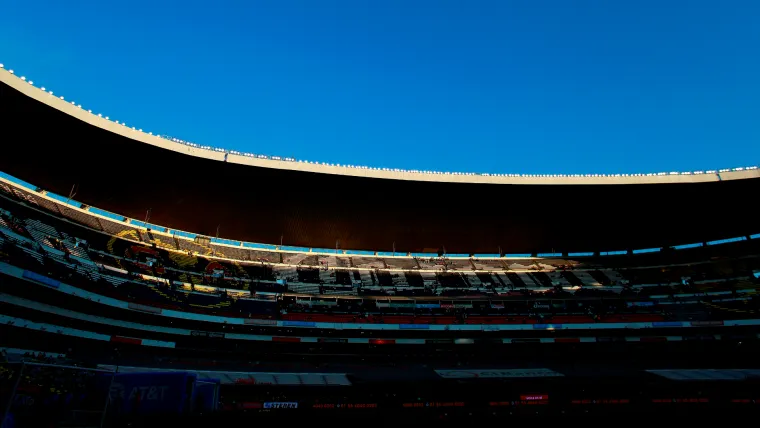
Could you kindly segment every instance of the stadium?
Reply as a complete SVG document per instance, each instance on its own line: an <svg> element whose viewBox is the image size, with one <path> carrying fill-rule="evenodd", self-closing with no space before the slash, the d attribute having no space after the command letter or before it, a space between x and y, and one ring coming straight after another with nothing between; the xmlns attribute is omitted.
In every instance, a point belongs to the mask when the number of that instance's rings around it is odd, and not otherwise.
<svg viewBox="0 0 760 428"><path fill-rule="evenodd" d="M392 170L318 163L222 149L149 133L93 112L5 68L0 68L0 109L4 133L0 163L0 311L4 360L1 404L19 427L92 418L102 425L128 420L149 423L164 417L207 418L211 421L363 420L376 414L389 418L515 420L523 418L623 417L634 419L669 414L699 418L716 410L739 416L760 409L757 354L760 319L760 224L751 200L760 192L760 170L754 167L688 172L580 176L487 174ZM38 411L62 400L61 382L75 393L55 412ZM59 385L49 391L37 380L47 376ZM83 392L100 391L97 399Z"/></svg>

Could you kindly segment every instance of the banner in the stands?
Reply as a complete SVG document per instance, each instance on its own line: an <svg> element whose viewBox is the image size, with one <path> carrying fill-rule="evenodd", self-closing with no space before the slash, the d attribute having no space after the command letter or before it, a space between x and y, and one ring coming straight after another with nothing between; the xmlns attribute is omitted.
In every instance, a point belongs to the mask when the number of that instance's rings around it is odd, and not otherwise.
<svg viewBox="0 0 760 428"><path fill-rule="evenodd" d="M294 409L298 408L298 402L264 402L263 408L266 409Z"/></svg>
<svg viewBox="0 0 760 428"><path fill-rule="evenodd" d="M218 338L224 338L226 333L218 332L195 331L194 331L191 331L191 336L197 337Z"/></svg>
<svg viewBox="0 0 760 428"><path fill-rule="evenodd" d="M445 309L460 308L472 308L472 304L464 303L453 303L455 304L449 303L443 303L439 305L441 306L440 307Z"/></svg>
<svg viewBox="0 0 760 428"><path fill-rule="evenodd" d="M128 308L131 309L143 312L151 313L156 314L161 314L163 309L155 307L141 304L140 304L129 302L128 304Z"/></svg>
<svg viewBox="0 0 760 428"><path fill-rule="evenodd" d="M59 288L61 282L49 278L31 271L24 270L22 276L24 278L32 280L53 288Z"/></svg>
<svg viewBox="0 0 760 428"><path fill-rule="evenodd" d="M351 386L346 374L340 373L295 373L261 372L215 371L193 370L188 371L196 375L198 380L209 381L219 381L224 385L234 384L243 385L276 385L309 386ZM189 372L182 370L173 370L127 366L119 366L119 373L179 372ZM116 370L114 365L100 365L97 367L108 370Z"/></svg>
<svg viewBox="0 0 760 428"><path fill-rule="evenodd" d="M244 324L253 325L258 325L275 326L277 325L277 321L275 320L261 319L244 319Z"/></svg>
<svg viewBox="0 0 760 428"><path fill-rule="evenodd" d="M438 375L444 378L451 379L474 379L497 378L527 378L550 377L561 377L565 375L552 370L544 368L537 368L535 369L506 369L474 370L435 370Z"/></svg>

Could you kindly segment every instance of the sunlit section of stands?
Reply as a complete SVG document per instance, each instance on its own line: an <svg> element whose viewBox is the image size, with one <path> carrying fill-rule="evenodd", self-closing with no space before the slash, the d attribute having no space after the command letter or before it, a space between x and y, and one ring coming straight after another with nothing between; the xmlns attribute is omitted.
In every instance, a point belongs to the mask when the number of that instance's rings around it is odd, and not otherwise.
<svg viewBox="0 0 760 428"><path fill-rule="evenodd" d="M507 277L511 279L512 285L507 285L498 274L482 274L443 272L435 276L428 272L411 271L404 274L378 271L370 272L369 279L359 274L362 286L375 276L378 287L366 286L367 290L388 294L383 288L393 289L392 295L440 295L497 294L514 289L549 289L555 285L561 286L570 285L565 277L576 277L574 272L542 272L508 273ZM324 287L313 287L294 289L298 294L308 292L321 294L354 295L361 291L352 288L350 271L330 271L325 267L324 269L312 268L303 268L295 270L296 275L292 275L294 270L278 272L286 278L291 275L292 287L297 287L295 279L302 283L320 284ZM73 243L77 240L66 233L60 233L52 227L36 220L29 220L27 230L47 247L51 257L63 262L65 258L65 252L56 249L49 237L56 236L65 238L54 242L65 247L67 253L89 261L86 252ZM208 284L208 279L198 273L179 269L165 268L178 274L182 284L202 285ZM232 277L225 271L223 287L241 288L247 289L252 279ZM120 257L101 252L100 255L117 259L128 267L138 270L140 264ZM261 270L265 273L252 275L261 278L266 276L267 267L262 266L252 266L248 269ZM421 286L429 291L420 293L410 289ZM600 271L592 271L589 276L593 275L606 278ZM462 289L461 294L445 288ZM98 272L89 272L88 275L97 277ZM514 286L519 283L523 280L523 286ZM481 281L481 277L486 279L486 285ZM497 280L489 283L488 278ZM442 290L432 291L441 286ZM584 272L576 271L580 276ZM497 283L501 287L494 287Z"/></svg>
<svg viewBox="0 0 760 428"><path fill-rule="evenodd" d="M154 231L150 231L148 243L154 244L159 247L167 249L176 250L178 249L178 244L174 237L164 235Z"/></svg>
<svg viewBox="0 0 760 428"><path fill-rule="evenodd" d="M606 301L605 306L612 304L618 307L615 314L607 314L593 319L587 316L554 314L551 305L545 305L540 301L533 303L526 301L501 301L497 307L488 300L476 302L470 301L454 303L444 306L443 302L437 306L441 309L450 308L468 308L476 311L473 315L463 318L461 322L478 324L493 323L527 323L546 322L550 319L553 323L602 322L641 322L662 320L662 316L656 314L618 313L626 308L626 301L621 299ZM132 293L144 294L141 290L146 290L162 298L168 303L182 306L189 310L195 308L219 312L232 307L232 301L212 295L190 291L176 292L161 288L161 281L154 277L159 287L146 288L138 283L131 282L117 289L124 291L128 290ZM410 323L446 324L451 322L450 317L431 317L417 313L413 299L410 307L400 306L396 303L383 312L381 320L374 320L369 322L400 323L403 319ZM562 312L570 312L577 311L588 305L590 301L578 301L559 299L558 302L562 304ZM324 314L310 314L309 317L327 322L334 322L333 316ZM693 298L695 304L704 296L680 294L676 296ZM476 312L495 312L502 314L477 317ZM64 260L56 259L59 264L72 268ZM406 311L412 312L412 315L401 316L396 314ZM670 300L675 297L671 295L663 295L662 299ZM290 313L283 319L294 319L295 314ZM382 310L381 300L373 303ZM144 280L152 279L147 276L141 275ZM657 295L649 297L654 300ZM470 293L475 290L465 290ZM688 302L681 300L681 304Z"/></svg>
<svg viewBox="0 0 760 428"><path fill-rule="evenodd" d="M88 216L88 211L45 199L44 195L13 189L10 193L35 208L42 208L53 204L56 208L48 225L47 214L14 222L7 222L9 212L1 218L6 229L32 237L56 258L65 257L65 253L87 260L86 252L76 245L78 235L89 236L90 230L59 219L61 214L93 229L102 230L121 239L110 237L109 246L122 241L133 243L154 244L163 251L156 255L160 265L178 270L180 282L203 286L210 283L204 268L213 262L224 264L226 271L221 281L210 281L222 288L247 288L251 280L270 281L267 287L282 277L290 282L320 284L325 294L349 295L376 291L380 294L444 295L456 292L448 289L462 289L464 293L501 294L521 290L544 292L554 289L603 288L619 292L626 284L636 287L660 284L677 284L684 275L697 280L725 280L724 270L729 273L734 267L722 267L719 262L704 263L698 267L680 266L665 269L633 267L617 270L572 268L568 270L551 260L493 260L473 258L456 259L443 257L419 258L358 256L354 255L270 252L218 244L203 245L186 238L126 225L110 219ZM253 255L249 260L227 260L222 251ZM120 260L124 264L150 274L151 269L139 268L140 260ZM297 278L299 268L316 272L316 277ZM276 261L269 265L260 265L259 261ZM81 218L91 218L97 221L88 223ZM60 223L61 230L50 226ZM205 254L201 259L194 254ZM484 268L495 269L486 271L478 270ZM38 203L44 199L46 204Z"/></svg>
<svg viewBox="0 0 760 428"><path fill-rule="evenodd" d="M289 264L293 264L297 265L313 267L323 267L320 261L318 256L314 254L302 253L297 253L288 256L284 261Z"/></svg>
<svg viewBox="0 0 760 428"><path fill-rule="evenodd" d="M456 258L448 258L443 266L446 270L453 271L469 271L473 270L473 265L469 258L462 259Z"/></svg>
<svg viewBox="0 0 760 428"><path fill-rule="evenodd" d="M524 261L501 259L466 258L430 257L411 258L407 257L378 257L351 255L338 255L301 253L274 251L269 252L247 248L245 244L233 245L225 245L213 243L206 245L200 244L185 236L173 235L173 231L161 232L152 232L148 236L141 227L101 216L86 210L47 199L45 195L10 186L3 183L5 191L21 200L41 208L52 204L57 208L50 211L55 215L62 215L96 230L103 230L112 235L143 242L148 241L169 250L178 249L187 253L245 261L257 261L275 264L287 264L319 266L327 265L330 269L341 268L378 269L403 271L417 269L434 271L501 271L510 270L518 272L538 269L548 271L556 270L555 261L528 260ZM40 204L40 200L45 200L45 204ZM603 281L596 281L604 286ZM573 262L558 260L564 263Z"/></svg>
<svg viewBox="0 0 760 428"><path fill-rule="evenodd" d="M111 235L120 237L126 239L136 240L140 240L139 234L136 228L128 226L123 224L110 221L106 220L102 220L101 222L103 226L103 231Z"/></svg>
<svg viewBox="0 0 760 428"><path fill-rule="evenodd" d="M507 265L505 261L496 259L496 260L485 259L473 258L472 263L477 270L486 271L502 271L506 269Z"/></svg>

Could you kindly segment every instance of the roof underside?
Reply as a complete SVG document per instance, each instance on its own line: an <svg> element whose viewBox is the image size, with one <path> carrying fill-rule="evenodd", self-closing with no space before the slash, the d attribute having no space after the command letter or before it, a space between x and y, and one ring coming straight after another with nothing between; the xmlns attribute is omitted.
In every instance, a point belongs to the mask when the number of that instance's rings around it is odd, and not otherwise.
<svg viewBox="0 0 760 428"><path fill-rule="evenodd" d="M601 185L484 184L416 181L358 177L243 165L191 156L131 139L86 123L0 83L0 112L3 118L0 170L53 192L67 196L75 185L77 201L142 220L150 208L150 223L215 237L218 226L220 237L253 242L278 244L281 238L286 245L326 248L339 248L390 251L394 245L397 251L429 251L445 247L448 253L497 253L499 248L509 253L618 250L656 247L748 235L758 232L757 214L751 209L754 195L760 194L760 178L688 183Z"/></svg>

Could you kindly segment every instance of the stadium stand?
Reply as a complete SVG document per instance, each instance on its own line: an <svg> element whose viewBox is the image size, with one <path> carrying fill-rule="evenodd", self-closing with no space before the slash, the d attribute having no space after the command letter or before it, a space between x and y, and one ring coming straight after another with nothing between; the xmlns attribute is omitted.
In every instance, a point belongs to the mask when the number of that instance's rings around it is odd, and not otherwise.
<svg viewBox="0 0 760 428"><path fill-rule="evenodd" d="M331 198L305 193L302 198L323 209L303 209L298 198L268 195L274 202L250 207L246 190L261 183L278 183L279 188L344 188L350 176L261 168L234 162L236 154L224 152L224 162L208 160L196 145L183 143L181 150L194 156L170 152L137 140L145 136L116 137L112 121L105 128L88 123L84 115L73 121L69 105L25 82L22 91L7 85L8 73L0 69L0 102L9 120L2 124L6 135L24 135L29 141L53 141L45 136L93 145L100 155L104 140L117 153L161 165L178 165L177 171L224 171L225 183L205 201L204 181L218 182L187 173L173 196L157 183L162 173L176 179L176 170L163 168L147 175L134 174L134 163L89 161L90 151L55 143L34 156L23 155L16 143L3 146L1 168L45 189L0 176L0 408L4 426L203 426L313 424L322 416L332 426L342 421L365 426L429 419L432 427L456 419L460 424L536 423L536 416L566 424L578 415L586 425L596 417L606 425L663 423L652 416L666 409L682 423L691 418L704 424L704 415L753 421L759 405L757 358L760 349L760 237L746 226L754 226L751 210L745 207L727 210L723 203L688 212L668 207L718 194L753 195L757 173L743 170L710 172L703 182L684 175L657 178L659 185L642 184L637 177L588 179L598 183L588 187L571 185L560 190L542 178L524 178L540 187L505 184L511 201L536 198L533 189L549 192L555 206L575 206L581 200L605 201L626 208L603 220L582 210L558 213L541 210L484 210L494 216L478 217L475 204L446 204L446 212L419 226L366 195L389 195L394 209L419 206L419 195L467 194L474 202L485 184L363 178L360 197L335 205ZM245 220L227 219L221 230L233 230L233 239L267 236L267 245L220 238L216 212L241 206ZM283 234L336 246L328 249L283 246ZM424 248L423 241L448 243L449 249L498 251L498 254L448 254L441 248ZM72 181L86 185L79 191L88 205L50 192L69 187ZM596 248L588 253L538 252L543 247ZM12 118L34 118L48 125L14 128L26 122ZM371 242L369 251L342 250L342 246ZM639 234L658 248L635 250ZM410 253L396 251L396 241L409 238ZM640 199L636 191L666 187ZM621 232L601 235L599 230L628 226ZM142 206L155 206L156 225ZM184 231L160 225L201 225ZM630 187L608 183L631 179ZM521 254L503 254L501 244Z"/></svg>
<svg viewBox="0 0 760 428"><path fill-rule="evenodd" d="M459 368L497 356L519 366L543 353L540 346L559 346L563 354L574 353L576 361L612 361L607 352L624 352L644 361L668 345L668 353L721 348L737 341L755 346L760 316L759 281L752 273L760 268L760 248L755 240L656 255L626 256L622 259L493 259L486 264L473 258L447 259L388 258L273 252L235 247L238 252L221 253L227 246L214 246L188 255L187 248L204 248L191 240L128 226L98 228L93 225L118 224L73 208L51 211L45 204L35 204L22 191L0 194L0 319L4 326L3 347L87 358L89 368L117 361L155 370L183 367L196 374L214 360L215 376L247 376L244 361L260 361L255 370L274 370L273 362L288 360L288 370L306 361L352 374L350 379L362 384L361 377L377 368L342 367L334 355L356 353L371 366L393 361L386 376L396 376L395 362L410 365L409 347L419 347L421 361L445 369L453 356ZM277 403L281 406L299 405L314 409L335 405L323 394L292 393L291 401L256 401L260 386L234 384L221 387L220 408L224 415L240 412L238 393L246 403ZM382 399L341 399L341 403L366 401L386 410L415 408ZM459 400L471 410L478 400L472 391L460 398L455 389L445 392L447 400ZM83 405L76 404L77 411L58 413L56 419L84 418ZM438 372L431 372L430 387L447 389ZM554 398L551 405L569 411L574 400ZM504 400L490 395L485 401L492 414ZM18 409L18 421L40 421ZM645 408L660 397L649 389L650 401L638 403ZM319 374L320 365L305 370ZM272 393L287 394L277 386Z"/></svg>

